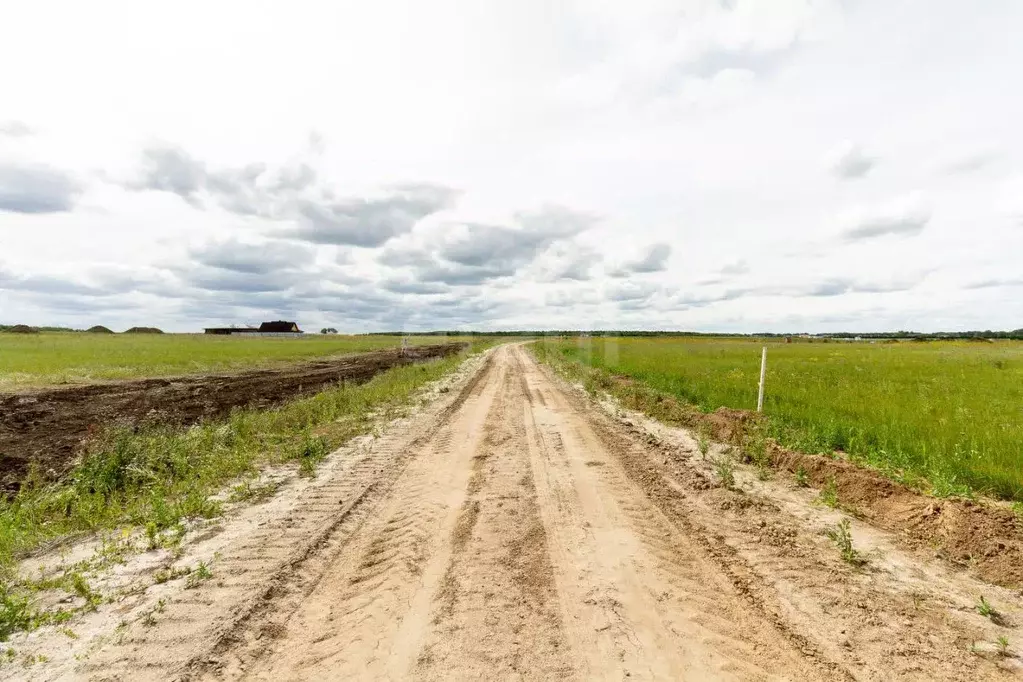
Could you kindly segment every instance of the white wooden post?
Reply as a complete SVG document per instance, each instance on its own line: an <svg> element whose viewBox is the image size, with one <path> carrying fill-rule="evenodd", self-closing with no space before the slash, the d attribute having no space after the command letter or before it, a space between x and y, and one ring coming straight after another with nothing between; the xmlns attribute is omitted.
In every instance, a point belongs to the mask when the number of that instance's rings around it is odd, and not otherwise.
<svg viewBox="0 0 1023 682"><path fill-rule="evenodd" d="M762 357L760 373L759 389L757 407L757 412L762 412L765 386L766 365L767 359L767 348L765 345L762 349Z"/></svg>

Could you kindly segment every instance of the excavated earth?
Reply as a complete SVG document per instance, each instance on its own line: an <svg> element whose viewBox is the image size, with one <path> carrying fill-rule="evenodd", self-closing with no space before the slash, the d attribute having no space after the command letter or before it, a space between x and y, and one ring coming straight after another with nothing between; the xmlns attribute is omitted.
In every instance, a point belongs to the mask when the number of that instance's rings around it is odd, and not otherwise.
<svg viewBox="0 0 1023 682"><path fill-rule="evenodd" d="M57 478L70 467L85 438L98 429L111 424L139 424L147 421L174 424L190 424L204 418L221 416L238 407L267 407L301 396L319 392L329 385L341 382L362 383L388 368L425 359L448 356L465 349L464 343L413 346L404 353L399 349L374 351L325 360L231 374L186 376L105 383L0 395L0 492L14 493L31 465L35 464L46 478Z"/></svg>
<svg viewBox="0 0 1023 682"><path fill-rule="evenodd" d="M74 638L45 627L10 642L25 665L0 666L0 679L167 680L724 680L1019 680L1023 601L1018 592L992 585L928 552L906 547L897 534L853 518L851 541L867 563L848 564L825 533L847 515L814 503L815 491L795 486L789 477L759 480L753 468L735 464L735 486L725 488L714 468L728 447L717 443L703 456L691 434L592 400L537 363L522 344L492 349L418 412L332 454L314 479L296 478L265 502L240 508L188 539L178 552L159 549L130 558L102 588L117 597L69 624ZM210 568L203 580L153 580L158 569L177 576L201 561ZM997 609L998 618L984 617L973 608L981 594Z"/></svg>

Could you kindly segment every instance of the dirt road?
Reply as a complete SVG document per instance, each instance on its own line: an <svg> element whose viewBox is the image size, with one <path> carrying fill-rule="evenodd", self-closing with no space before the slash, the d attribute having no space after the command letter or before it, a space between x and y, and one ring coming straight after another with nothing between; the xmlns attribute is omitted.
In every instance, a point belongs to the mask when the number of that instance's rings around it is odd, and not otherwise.
<svg viewBox="0 0 1023 682"><path fill-rule="evenodd" d="M325 470L299 494L223 524L202 550L215 553L212 578L188 590L181 579L146 590L118 610L122 624L77 658L33 673L41 679L355 680L360 679L683 680L1010 679L1018 672L1011 658L967 651L970 639L986 636L984 620L967 609L976 584L886 546L883 534L870 541L887 549L871 571L856 571L844 565L791 500L768 503L761 496L720 489L695 462L695 447L623 428L537 364L523 345L508 345L494 350L480 370L415 419Z"/></svg>

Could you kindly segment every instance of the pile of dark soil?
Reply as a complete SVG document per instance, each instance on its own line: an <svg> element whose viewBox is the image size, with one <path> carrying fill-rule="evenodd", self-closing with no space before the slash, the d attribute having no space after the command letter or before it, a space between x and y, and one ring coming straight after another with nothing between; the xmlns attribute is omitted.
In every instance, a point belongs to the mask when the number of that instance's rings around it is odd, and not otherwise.
<svg viewBox="0 0 1023 682"><path fill-rule="evenodd" d="M110 329L101 325L96 325L86 330L86 333L92 333L111 334L115 333Z"/></svg>
<svg viewBox="0 0 1023 682"><path fill-rule="evenodd" d="M40 333L37 329L26 325L18 324L19 325L14 325L6 329L6 333L34 334Z"/></svg>
<svg viewBox="0 0 1023 682"><path fill-rule="evenodd" d="M158 328L152 327L133 327L128 329L123 333L130 334L163 334L164 332Z"/></svg>
<svg viewBox="0 0 1023 682"><path fill-rule="evenodd" d="M131 425L154 422L182 425L225 415L237 407L266 408L303 396L317 393L339 382L364 383L377 374L392 367L455 354L467 344L452 343L397 349L374 351L273 369L253 370L235 374L190 376L137 380L10 394L0 394L0 495L16 493L31 464L35 464L46 479L57 479L73 466L75 458L87 436L105 426L116 424Z"/></svg>

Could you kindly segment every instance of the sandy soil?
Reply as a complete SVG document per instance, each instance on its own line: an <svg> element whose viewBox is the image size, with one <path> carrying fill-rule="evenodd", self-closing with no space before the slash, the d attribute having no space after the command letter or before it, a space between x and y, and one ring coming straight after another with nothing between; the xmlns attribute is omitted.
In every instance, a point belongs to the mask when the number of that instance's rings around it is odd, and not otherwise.
<svg viewBox="0 0 1023 682"><path fill-rule="evenodd" d="M269 502L239 511L187 543L183 557L143 554L119 569L122 598L75 625L78 640L41 630L17 641L18 650L49 658L28 667L0 667L0 679L189 680L509 679L514 680L940 680L1018 679L1023 601L1018 593L987 585L932 556L904 551L887 532L854 520L853 540L869 561L862 569L845 564L823 530L841 518L840 512L813 504L813 494L781 480L760 481L742 466L736 468L737 489L724 489L688 434L592 401L539 366L523 345L505 345L476 360L419 413L333 455L317 478L286 487ZM149 575L161 565L183 565L212 559L213 577L189 589L184 578L154 586ZM980 593L998 607L998 624L972 609ZM1000 635L1011 641L1004 655L993 644ZM718 444L708 457L724 456Z"/></svg>

